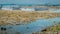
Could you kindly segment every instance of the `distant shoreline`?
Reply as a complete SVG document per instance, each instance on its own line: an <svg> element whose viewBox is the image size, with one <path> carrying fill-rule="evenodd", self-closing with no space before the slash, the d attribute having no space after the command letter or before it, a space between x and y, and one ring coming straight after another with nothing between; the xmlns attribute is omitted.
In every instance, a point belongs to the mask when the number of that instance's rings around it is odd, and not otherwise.
<svg viewBox="0 0 60 34"><path fill-rule="evenodd" d="M60 6L60 4L55 4L57 5L53 4L48 5L50 4L0 4L1 5L14 5L25 6Z"/></svg>

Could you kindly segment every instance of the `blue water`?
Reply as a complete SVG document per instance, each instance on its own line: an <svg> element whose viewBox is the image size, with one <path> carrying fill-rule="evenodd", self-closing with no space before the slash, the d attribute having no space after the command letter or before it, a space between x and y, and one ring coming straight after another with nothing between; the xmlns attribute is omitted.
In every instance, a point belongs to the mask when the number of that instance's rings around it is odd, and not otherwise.
<svg viewBox="0 0 60 34"><path fill-rule="evenodd" d="M56 17L56 18L44 19L37 20L29 24L23 25L11 26L3 26L6 27L8 32L10 32L10 34L14 34L16 32L20 32L22 34L32 34L30 33L40 31L45 28L56 24L60 22L60 17ZM13 27L11 28L8 27ZM55 22L56 22L56 23L55 24ZM11 29L12 29L12 30L11 31Z"/></svg>
<svg viewBox="0 0 60 34"><path fill-rule="evenodd" d="M0 4L35 4L46 5L60 5L60 0L0 0Z"/></svg>

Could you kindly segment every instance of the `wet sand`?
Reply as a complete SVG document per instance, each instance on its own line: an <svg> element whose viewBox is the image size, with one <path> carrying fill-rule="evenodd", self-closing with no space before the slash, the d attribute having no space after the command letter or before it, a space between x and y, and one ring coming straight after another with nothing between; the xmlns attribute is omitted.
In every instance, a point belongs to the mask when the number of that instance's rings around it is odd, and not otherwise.
<svg viewBox="0 0 60 34"><path fill-rule="evenodd" d="M46 11L42 12L38 11L33 11L29 12L31 11L27 11L15 10L11 11L7 10L0 10L0 25L5 25L9 24L14 25L18 25L22 23L27 24L27 23L31 23L31 22L42 18L47 19L51 18L60 17L60 13L50 12Z"/></svg>

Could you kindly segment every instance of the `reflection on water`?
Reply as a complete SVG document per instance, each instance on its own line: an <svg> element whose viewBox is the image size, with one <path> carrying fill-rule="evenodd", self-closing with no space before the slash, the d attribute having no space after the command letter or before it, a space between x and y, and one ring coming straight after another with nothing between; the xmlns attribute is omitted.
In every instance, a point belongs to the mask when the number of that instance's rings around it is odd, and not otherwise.
<svg viewBox="0 0 60 34"><path fill-rule="evenodd" d="M8 26L1 26L0 28L3 27L7 29L6 31L10 34L15 34L15 33L19 34L17 33L24 34L31 34L33 32L41 31L43 29L47 27L51 26L60 22L60 17L56 17L56 18L44 19L37 20L33 22L30 24L23 25L11 26L6 25ZM0 29L0 31L1 31L1 30Z"/></svg>

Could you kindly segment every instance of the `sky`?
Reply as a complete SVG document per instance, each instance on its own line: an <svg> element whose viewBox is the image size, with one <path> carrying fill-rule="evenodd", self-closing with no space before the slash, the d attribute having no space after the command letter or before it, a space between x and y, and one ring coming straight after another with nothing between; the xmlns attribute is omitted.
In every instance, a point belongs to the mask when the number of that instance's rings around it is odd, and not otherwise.
<svg viewBox="0 0 60 34"><path fill-rule="evenodd" d="M0 4L60 4L60 0L0 0Z"/></svg>

